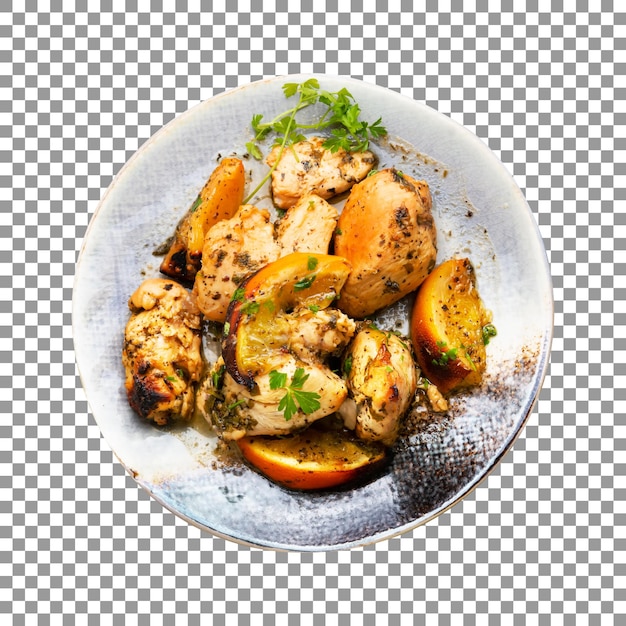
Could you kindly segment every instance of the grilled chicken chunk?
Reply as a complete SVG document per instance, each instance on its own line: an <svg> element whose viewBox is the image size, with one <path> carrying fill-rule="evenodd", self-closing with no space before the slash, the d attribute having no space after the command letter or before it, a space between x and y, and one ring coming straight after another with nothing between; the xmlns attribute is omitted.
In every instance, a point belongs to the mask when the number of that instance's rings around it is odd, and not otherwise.
<svg viewBox="0 0 626 626"><path fill-rule="evenodd" d="M359 331L350 345L344 357L343 371L347 374L347 382L350 396L339 410L347 427L355 429L357 435L362 439L381 442L387 445L392 445L397 436L401 419L408 409L416 392L418 374L408 344L392 333L386 333L372 327L365 327Z"/></svg>
<svg viewBox="0 0 626 626"><path fill-rule="evenodd" d="M287 208L292 206L301 198L309 193L314 193L326 200L348 190L356 183L364 179L374 166L376 159L372 152L351 153L341 149L334 153L322 147L324 138L314 137L294 144L291 148L284 150L272 175L271 189L274 203L278 208ZM280 152L280 147L275 147L267 157L266 162L271 168L276 163Z"/></svg>
<svg viewBox="0 0 626 626"><path fill-rule="evenodd" d="M213 426L219 435L226 440L235 440L250 435L284 435L300 430L315 421L338 410L347 395L347 387L341 378L321 363L305 363L289 353L285 353L275 365L276 370L286 374L290 382L297 369L302 368L308 377L302 387L302 391L319 394L319 408L307 414L299 408L289 420L285 418L284 410L278 408L281 400L287 392L286 388L271 389L269 374L258 376L255 380L257 384L253 391L239 384L227 373L223 372L223 360L219 360L214 370L223 376L220 390L215 387L216 377L210 375L204 382L199 396L198 409Z"/></svg>
<svg viewBox="0 0 626 626"><path fill-rule="evenodd" d="M244 204L231 219L218 222L206 234L202 256L202 267L196 276L193 290L200 310L208 320L224 322L229 303L238 285L244 277L279 257L280 248L274 237L274 227L270 220L269 211Z"/></svg>
<svg viewBox="0 0 626 626"><path fill-rule="evenodd" d="M384 307L392 304L417 288L435 266L437 252L436 243L436 229L431 210L431 195L427 182L417 181L393 168L380 171L353 187L340 216L334 242L336 254L345 258L351 263L353 269L341 292L339 307L352 317L363 318Z"/></svg>
<svg viewBox="0 0 626 626"><path fill-rule="evenodd" d="M300 359L309 362L317 360L321 357L339 356L352 338L356 330L356 325L354 321L338 310L329 308L315 312L305 308L301 308L286 317L289 330L288 349Z"/></svg>
<svg viewBox="0 0 626 626"><path fill-rule="evenodd" d="M275 225L270 222L270 215L267 210L248 205L242 206L231 220L223 220L212 227L206 234L202 257L202 267L195 280L194 291L200 309L206 318L213 321L224 322L229 303L237 287L245 277L271 262L294 251L327 253L335 228L338 217L336 209L317 196L309 195L287 211L280 221Z"/></svg>
<svg viewBox="0 0 626 626"><path fill-rule="evenodd" d="M200 313L188 292L175 281L164 279L148 279L141 284L128 301L132 314L126 326L122 359L126 372L125 386L130 405L139 415L160 425L188 419L193 411L195 400L195 383L200 379L202 367L200 326L201 322Z"/></svg>
<svg viewBox="0 0 626 626"><path fill-rule="evenodd" d="M319 196L315 194L306 194L296 202L276 224L275 230L277 239L281 248L281 256L294 252L309 252L327 254L331 239L334 233L339 215L335 208Z"/></svg>

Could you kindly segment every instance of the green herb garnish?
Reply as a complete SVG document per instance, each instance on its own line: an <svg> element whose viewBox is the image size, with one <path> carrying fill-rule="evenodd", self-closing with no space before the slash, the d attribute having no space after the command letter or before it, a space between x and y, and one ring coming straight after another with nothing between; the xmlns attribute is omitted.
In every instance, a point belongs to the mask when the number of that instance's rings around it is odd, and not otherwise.
<svg viewBox="0 0 626 626"><path fill-rule="evenodd" d="M259 311L260 307L259 303L255 301L246 301L241 307L241 312L246 314L250 316L255 314Z"/></svg>
<svg viewBox="0 0 626 626"><path fill-rule="evenodd" d="M192 205L190 209L191 214L192 212L193 214L202 203L202 199L201 195L198 195L196 199Z"/></svg>
<svg viewBox="0 0 626 626"><path fill-rule="evenodd" d="M221 365L217 370L212 372L211 377L212 384L215 389L220 390L223 383L223 379L226 369L225 365Z"/></svg>
<svg viewBox="0 0 626 626"><path fill-rule="evenodd" d="M300 131L305 129L314 131L331 128L331 134L322 145L333 152L343 149L349 152L364 151L368 149L370 139L385 136L387 132L380 119L370 124L360 119L361 110L351 93L345 87L336 92L330 92L320 89L318 79L311 78L301 83L287 83L282 86L286 99L298 95L297 105L280 113L271 120L264 122L262 114L254 114L251 121L251 126L255 134L254 139L246 144L247 152L259 161L264 157L258 143L273 131L276 135L274 145L280 148L276 162L259 184L242 203L247 204L269 179L280 160L284 149L306 139ZM296 116L299 111L317 103L325 104L327 108L317 122L305 124L297 122Z"/></svg>
<svg viewBox="0 0 626 626"><path fill-rule="evenodd" d="M247 402L247 398L242 398L237 401L231 404L226 407L229 412L238 406L239 406Z"/></svg>
<svg viewBox="0 0 626 626"><path fill-rule="evenodd" d="M307 269L310 271L314 270L317 266L318 265L318 261L317 257L309 256L307 262Z"/></svg>
<svg viewBox="0 0 626 626"><path fill-rule="evenodd" d="M488 322L482 329L482 337L484 345L488 345L491 338L497 336L497 331L494 325Z"/></svg>
<svg viewBox="0 0 626 626"><path fill-rule="evenodd" d="M316 277L314 274L303 278L294 283L293 287L294 291L301 291L310 288L314 281Z"/></svg>
<svg viewBox="0 0 626 626"><path fill-rule="evenodd" d="M234 292L231 298L231 302L232 301L244 302L245 298L245 292L244 288L240 287L238 287Z"/></svg>
<svg viewBox="0 0 626 626"><path fill-rule="evenodd" d="M446 349L447 343L443 341L438 341L437 346L441 351L439 359L433 359L432 362L434 364L443 367L447 366L449 362L455 360L457 357L458 352L458 348L452 348Z"/></svg>
<svg viewBox="0 0 626 626"><path fill-rule="evenodd" d="M270 389L274 390L285 388L286 392L279 402L278 406L278 410L283 412L286 421L290 421L292 417L299 409L307 415L312 413L320 408L320 404L319 400L321 396L315 392L302 391L302 388L309 376L304 369L299 367L295 371L290 385L287 387L288 377L286 373L273 370L269 373Z"/></svg>

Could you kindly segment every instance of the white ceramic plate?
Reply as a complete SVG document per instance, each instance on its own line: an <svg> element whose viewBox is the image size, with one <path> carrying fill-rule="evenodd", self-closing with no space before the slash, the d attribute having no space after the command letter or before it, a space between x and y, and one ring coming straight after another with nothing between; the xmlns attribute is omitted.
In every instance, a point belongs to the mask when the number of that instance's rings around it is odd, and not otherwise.
<svg viewBox="0 0 626 626"><path fill-rule="evenodd" d="M326 550L357 546L388 538L425 523L463 498L493 469L519 434L533 407L546 371L552 335L553 307L551 283L545 252L536 224L524 197L501 163L476 136L438 112L389 90L344 77L317 76L323 89L334 91L346 86L361 105L364 120L381 118L390 135L373 148L380 160L379 168L392 165L429 183L433 196L433 211L438 230L439 262L456 255L469 256L475 266L481 296L492 313L498 336L488 345L488 367L483 386L453 399L448 414L427 415L396 445L390 466L374 480L355 488L319 493L288 492L243 465L224 466L214 454L215 439L207 427L162 430L137 418L126 402L121 354L123 331L129 315L127 299L145 277L158 275L159 260L151 252L171 234L179 218L188 209L221 156L245 154L245 143L251 139L250 119L255 112L269 119L288 105L281 88L283 82L300 82L311 76L290 76L257 82L214 97L175 119L142 146L122 169L105 194L89 226L77 268L74 292L74 336L77 361L90 407L106 441L134 479L157 500L180 517L212 533L250 545L292 550ZM245 162L257 181L267 166L249 160ZM270 206L265 189L255 203Z"/></svg>

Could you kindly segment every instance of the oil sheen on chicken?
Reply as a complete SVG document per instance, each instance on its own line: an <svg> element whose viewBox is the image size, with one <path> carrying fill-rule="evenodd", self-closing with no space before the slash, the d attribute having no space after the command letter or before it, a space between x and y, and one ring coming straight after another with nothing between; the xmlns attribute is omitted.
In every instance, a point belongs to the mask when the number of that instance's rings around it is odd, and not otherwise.
<svg viewBox="0 0 626 626"><path fill-rule="evenodd" d="M332 152L322 147L324 138L314 137L295 144L288 149L284 150L272 175L271 191L274 203L278 208L287 208L293 205L306 194L314 193L326 200L350 189L354 184L364 179L377 162L374 155L371 151L357 152L348 152L342 149ZM276 146L265 160L272 168L279 158L280 147Z"/></svg>
<svg viewBox="0 0 626 626"><path fill-rule="evenodd" d="M145 280L129 299L129 307L132 314L126 325L122 359L126 374L125 386L130 406L142 417L159 425L165 425L178 420L188 420L193 411L195 402L195 384L200 378L202 371L201 342L200 328L201 324L200 313L186 289L174 281L160 278Z"/></svg>

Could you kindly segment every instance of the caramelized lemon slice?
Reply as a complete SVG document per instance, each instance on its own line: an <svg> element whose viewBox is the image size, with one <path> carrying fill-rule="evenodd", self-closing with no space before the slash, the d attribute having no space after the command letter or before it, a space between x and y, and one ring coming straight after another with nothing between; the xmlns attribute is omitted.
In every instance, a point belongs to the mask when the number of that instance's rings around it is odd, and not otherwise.
<svg viewBox="0 0 626 626"><path fill-rule="evenodd" d="M297 252L285 256L267 265L249 278L236 292L228 309L226 335L223 344L223 354L227 370L237 382L250 387L255 376L268 373L272 368L273 356L280 355L280 351L284 349L288 338L286 324L281 322L281 318L296 308L305 306L317 311L326 308L337 298L350 270L350 265L344 258L330 255Z"/></svg>
<svg viewBox="0 0 626 626"><path fill-rule="evenodd" d="M455 389L480 384L486 365L486 355L482 328L490 321L476 287L476 280L473 266L467 258L449 260L436 267L422 284L417 294L411 318L411 334L418 362L424 376L445 394Z"/></svg>
<svg viewBox="0 0 626 626"><path fill-rule="evenodd" d="M281 438L260 436L241 438L237 443L246 460L268 478L286 487L301 490L314 490L331 488L344 484L365 475L366 470L374 468L384 461L386 453L385 447L381 444L362 441L346 431L326 430L315 425L302 432Z"/></svg>

